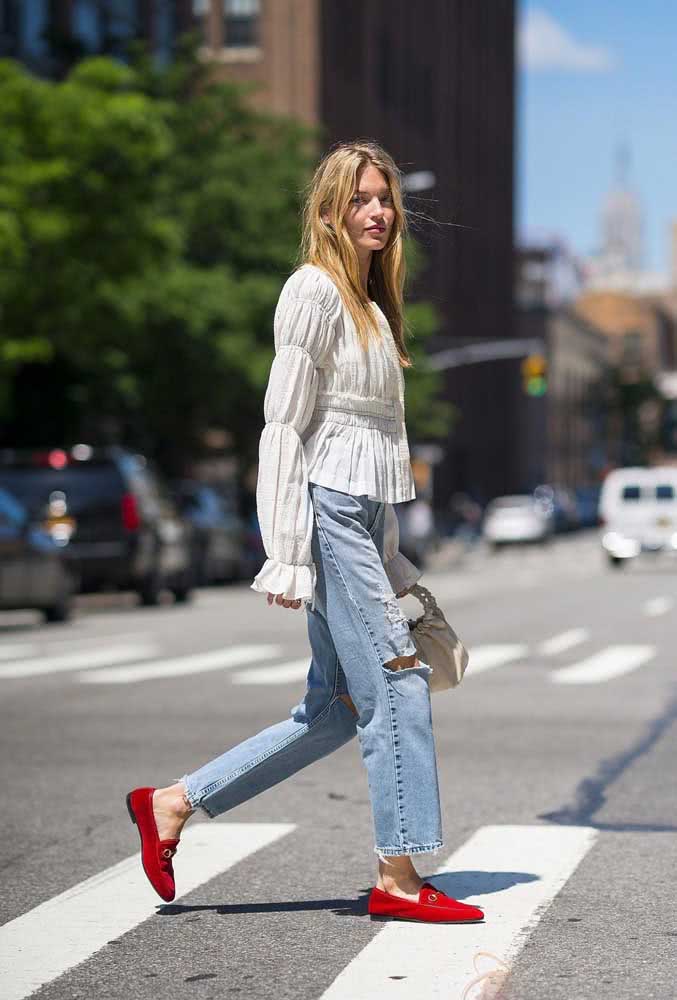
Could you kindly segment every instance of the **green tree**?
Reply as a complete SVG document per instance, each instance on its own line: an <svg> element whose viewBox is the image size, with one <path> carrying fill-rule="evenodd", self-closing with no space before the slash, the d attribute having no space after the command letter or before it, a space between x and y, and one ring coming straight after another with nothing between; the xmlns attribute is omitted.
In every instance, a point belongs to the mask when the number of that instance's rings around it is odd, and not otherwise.
<svg viewBox="0 0 677 1000"><path fill-rule="evenodd" d="M139 46L128 66L100 56L80 61L63 81L46 83L9 60L0 61L0 404L5 443L47 443L112 438L147 450L169 471L180 472L186 457L197 453L206 427L227 427L246 461L256 461L264 392L273 355L272 318L280 287L294 261L300 237L300 196L315 161L321 131L252 109L244 98L249 87L214 80L195 54L195 41L188 36L175 62L159 68ZM427 370L422 345L437 326L437 317L429 305L410 304L406 318L416 337L410 346L417 368L407 373L408 423L415 437L445 436L451 411L447 403L432 400L441 376ZM419 264L414 243L407 248L414 270Z"/></svg>

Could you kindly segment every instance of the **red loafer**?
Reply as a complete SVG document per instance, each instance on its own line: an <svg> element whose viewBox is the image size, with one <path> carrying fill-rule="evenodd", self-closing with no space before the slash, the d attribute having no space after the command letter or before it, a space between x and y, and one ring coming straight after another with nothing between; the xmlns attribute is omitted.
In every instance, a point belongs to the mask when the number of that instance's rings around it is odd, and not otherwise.
<svg viewBox="0 0 677 1000"><path fill-rule="evenodd" d="M372 919L379 920L394 919L444 923L479 922L485 919L482 908L461 902L450 897L429 882L424 882L419 892L418 902L394 895L374 887L371 892L368 903L368 911Z"/></svg>
<svg viewBox="0 0 677 1000"><path fill-rule="evenodd" d="M179 839L170 839L160 840L154 818L152 803L154 787L143 787L132 790L126 797L127 807L132 821L137 827L141 842L141 858L144 871L150 883L163 900L169 902L175 898L175 886L172 859L179 843Z"/></svg>

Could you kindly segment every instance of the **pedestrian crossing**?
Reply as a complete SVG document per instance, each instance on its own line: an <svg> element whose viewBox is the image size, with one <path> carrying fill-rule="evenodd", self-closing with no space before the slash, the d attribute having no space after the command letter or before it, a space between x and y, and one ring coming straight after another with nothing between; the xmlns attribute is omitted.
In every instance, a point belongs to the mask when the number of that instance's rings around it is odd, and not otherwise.
<svg viewBox="0 0 677 1000"><path fill-rule="evenodd" d="M288 658L281 643L250 643L165 657L160 641L152 638L119 642L92 637L88 643L78 639L69 649L44 648L39 654L31 644L0 646L0 682L68 673L74 683L98 686L116 686L177 678L217 671L225 672L234 686L278 686L303 682L311 664L310 654ZM550 667L550 658L574 657L577 646L594 643L594 638L588 628L574 627L534 643L481 643L468 646L469 660L465 676L470 679L491 672L527 665L543 668L538 675L547 682L560 685L588 685L609 682L646 666L656 658L659 648L652 644L610 644L565 664Z"/></svg>
<svg viewBox="0 0 677 1000"><path fill-rule="evenodd" d="M597 831L587 827L509 826L496 825L479 828L429 879L446 894L484 909L485 922L454 926L451 935L449 925L414 924L398 921L389 922L350 963L321 996L321 1000L391 1000L395 996L409 1000L444 997L457 998L488 996L483 987L473 990L477 977L473 959L478 953L493 957L498 963L486 971L493 971L492 991L507 978L510 966L551 902L595 842Z"/></svg>
<svg viewBox="0 0 677 1000"><path fill-rule="evenodd" d="M654 655L654 647L650 645L612 645L581 661L554 671L549 678L555 684L592 684L607 681L637 669L650 661Z"/></svg>
<svg viewBox="0 0 677 1000"><path fill-rule="evenodd" d="M585 826L554 826L544 825L496 825L480 827L429 876L437 887L453 897L483 907L484 923L431 925L400 921L385 922L362 950L352 958L321 996L323 1000L376 1000L396 996L405 1000L426 1000L443 996L471 1000L486 994L488 972L477 974L479 956L490 956L492 986L498 974L503 979L550 904L594 844L599 831ZM0 927L0 978L4 1000L24 1000L141 924L161 918L163 906L143 876L137 851L128 857ZM204 820L186 828L175 863L178 900L225 873L240 862L295 832L295 823L238 823ZM367 919L365 912L355 914L357 919Z"/></svg>
<svg viewBox="0 0 677 1000"><path fill-rule="evenodd" d="M147 883L137 853L49 900L0 928L0 978L3 1000L21 1000L89 958L106 945L157 914L159 899ZM271 844L294 829L295 824L273 823L213 823L203 822L186 829L181 838L181 884L177 888L177 899L221 874L256 851Z"/></svg>

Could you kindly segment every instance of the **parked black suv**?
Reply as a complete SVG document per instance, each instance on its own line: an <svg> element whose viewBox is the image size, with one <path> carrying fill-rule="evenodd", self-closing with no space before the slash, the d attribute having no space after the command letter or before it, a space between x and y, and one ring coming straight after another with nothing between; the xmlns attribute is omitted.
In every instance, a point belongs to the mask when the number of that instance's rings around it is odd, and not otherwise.
<svg viewBox="0 0 677 1000"><path fill-rule="evenodd" d="M94 448L84 443L68 449L0 449L0 486L9 490L27 507L32 519L38 521L64 548L64 556L72 563L82 591L106 589L134 589L145 605L157 604L162 588L170 589L178 601L187 601L191 595L190 527L178 514L161 481L145 458L118 447Z"/></svg>

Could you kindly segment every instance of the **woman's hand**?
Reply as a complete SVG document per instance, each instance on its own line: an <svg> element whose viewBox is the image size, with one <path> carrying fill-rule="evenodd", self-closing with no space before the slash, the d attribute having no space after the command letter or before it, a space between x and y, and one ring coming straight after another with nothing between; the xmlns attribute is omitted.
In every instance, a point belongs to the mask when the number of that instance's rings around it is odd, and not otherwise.
<svg viewBox="0 0 677 1000"><path fill-rule="evenodd" d="M267 598L268 605L272 605L274 600L276 604L284 606L286 608L299 609L302 603L301 599L291 600L287 599L281 594L275 595L269 592L268 591Z"/></svg>

